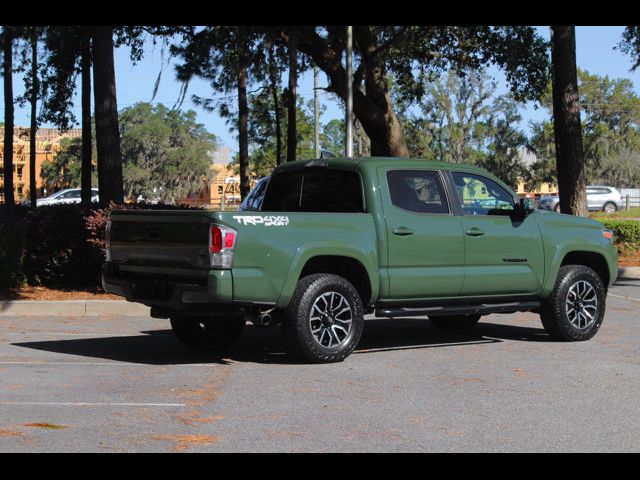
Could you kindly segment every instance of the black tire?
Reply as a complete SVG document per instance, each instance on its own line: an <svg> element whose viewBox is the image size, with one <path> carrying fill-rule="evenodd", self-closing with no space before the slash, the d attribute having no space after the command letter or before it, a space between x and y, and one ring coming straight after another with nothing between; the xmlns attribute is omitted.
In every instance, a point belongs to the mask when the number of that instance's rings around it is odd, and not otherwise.
<svg viewBox="0 0 640 480"><path fill-rule="evenodd" d="M608 202L603 205L603 212L610 213L616 212L618 209L616 204L612 202Z"/></svg>
<svg viewBox="0 0 640 480"><path fill-rule="evenodd" d="M468 314L470 315L450 316L430 316L429 319L431 323L440 328L447 330L466 330L471 328L477 324L481 317L481 315L475 314Z"/></svg>
<svg viewBox="0 0 640 480"><path fill-rule="evenodd" d="M316 363L326 363L342 361L352 353L361 339L364 325L364 315L362 301L357 291L350 282L339 276L332 274L315 274L304 277L299 281L288 309L286 320L283 324L283 331L291 353L309 362ZM348 311L343 310L348 307Z"/></svg>
<svg viewBox="0 0 640 480"><path fill-rule="evenodd" d="M171 316L170 322L175 335L182 343L191 348L199 350L214 351L223 350L229 347L240 337L244 330L245 322L244 318L240 316L220 316L222 317L192 316L185 315L181 316Z"/></svg>
<svg viewBox="0 0 640 480"><path fill-rule="evenodd" d="M548 334L554 339L564 341L582 341L590 339L597 333L604 319L606 296L606 290L600 276L592 269L582 265L567 265L560 268L556 282L550 298L543 303L540 314L543 326ZM582 298L579 293L581 281L583 288ZM590 299L595 299L595 305Z"/></svg>

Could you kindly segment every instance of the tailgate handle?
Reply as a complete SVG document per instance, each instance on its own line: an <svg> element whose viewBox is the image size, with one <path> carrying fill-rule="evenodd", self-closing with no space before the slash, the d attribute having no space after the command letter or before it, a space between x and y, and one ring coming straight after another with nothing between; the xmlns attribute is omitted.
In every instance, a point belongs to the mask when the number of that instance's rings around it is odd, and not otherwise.
<svg viewBox="0 0 640 480"><path fill-rule="evenodd" d="M398 227L393 230L393 234L400 236L404 236L413 235L414 231L408 228L404 227Z"/></svg>

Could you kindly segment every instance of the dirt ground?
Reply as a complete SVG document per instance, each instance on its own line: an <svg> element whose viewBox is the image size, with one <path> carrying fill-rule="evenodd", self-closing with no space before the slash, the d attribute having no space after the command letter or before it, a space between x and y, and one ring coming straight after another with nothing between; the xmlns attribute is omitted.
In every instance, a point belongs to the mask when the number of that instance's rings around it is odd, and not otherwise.
<svg viewBox="0 0 640 480"><path fill-rule="evenodd" d="M623 256L619 256L618 261L619 266L622 267L640 266L640 250L633 253L628 253Z"/></svg>
<svg viewBox="0 0 640 480"><path fill-rule="evenodd" d="M26 287L16 288L5 291L0 291L0 301L7 300L33 300L48 301L71 300L122 300L122 298L115 295L107 294L103 292L93 291L87 291L64 289L55 289L44 287L34 287L28 286Z"/></svg>

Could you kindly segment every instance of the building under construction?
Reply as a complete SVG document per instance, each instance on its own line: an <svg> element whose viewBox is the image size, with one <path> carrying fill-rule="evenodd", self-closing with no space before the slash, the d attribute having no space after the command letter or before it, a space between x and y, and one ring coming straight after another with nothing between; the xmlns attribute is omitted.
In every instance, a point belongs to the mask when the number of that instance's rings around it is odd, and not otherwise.
<svg viewBox="0 0 640 480"><path fill-rule="evenodd" d="M13 172L14 198L17 203L29 199L29 180L31 176L29 163L30 149L30 127L14 127L13 154ZM43 162L52 160L54 155L60 151L60 143L63 138L70 138L81 137L81 129L72 129L62 134L58 129L44 128L36 130L36 146L35 169L37 194L38 198L54 193L46 190L40 175ZM0 127L0 202L4 203L4 127Z"/></svg>

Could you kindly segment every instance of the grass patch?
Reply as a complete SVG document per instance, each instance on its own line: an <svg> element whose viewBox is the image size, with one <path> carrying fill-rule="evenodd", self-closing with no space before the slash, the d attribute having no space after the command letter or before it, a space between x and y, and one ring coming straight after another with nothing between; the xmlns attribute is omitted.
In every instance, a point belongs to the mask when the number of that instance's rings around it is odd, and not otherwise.
<svg viewBox="0 0 640 480"><path fill-rule="evenodd" d="M640 218L640 207L634 207L627 211L627 210L622 209L612 213L599 212L590 212L589 215L592 218L599 220L609 218L615 218L619 219L626 218Z"/></svg>

